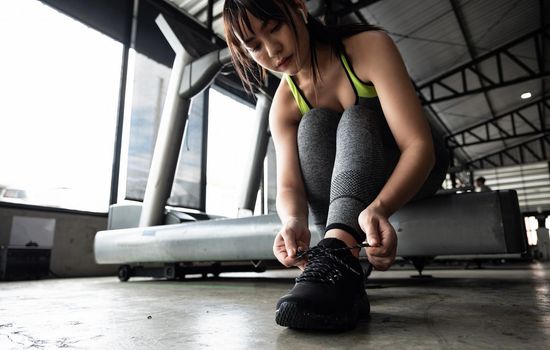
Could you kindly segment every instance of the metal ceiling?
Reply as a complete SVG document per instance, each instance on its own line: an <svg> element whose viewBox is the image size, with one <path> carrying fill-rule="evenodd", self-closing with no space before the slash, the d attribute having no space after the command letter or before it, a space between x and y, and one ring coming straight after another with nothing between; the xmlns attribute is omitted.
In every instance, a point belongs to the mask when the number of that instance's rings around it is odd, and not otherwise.
<svg viewBox="0 0 550 350"><path fill-rule="evenodd" d="M457 168L464 166L483 168L547 160L550 150L550 2L545 0L311 0L306 2L311 13L335 23L366 22L382 27L396 42L429 116L436 121L448 137L448 147L452 149ZM165 0L182 12L192 17L223 38L223 24L221 16L224 0ZM532 94L531 99L521 100L520 94L529 90Z"/></svg>

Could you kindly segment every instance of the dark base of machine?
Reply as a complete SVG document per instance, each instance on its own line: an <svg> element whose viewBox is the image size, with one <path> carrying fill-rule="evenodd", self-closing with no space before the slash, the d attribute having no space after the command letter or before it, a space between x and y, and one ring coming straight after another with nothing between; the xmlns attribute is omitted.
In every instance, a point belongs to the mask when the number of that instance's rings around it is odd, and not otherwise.
<svg viewBox="0 0 550 350"><path fill-rule="evenodd" d="M223 264L219 262L213 262L215 263L197 265L188 263L168 263L163 266L159 266L149 267L141 265L129 266L131 265L120 265L118 272L118 277L120 281L126 282L132 277L143 277L164 278L168 280L182 280L193 275L198 275L205 279L210 275L214 277L218 277L220 273L227 272L262 272L266 271L266 267L258 262L252 262L248 264Z"/></svg>
<svg viewBox="0 0 550 350"><path fill-rule="evenodd" d="M32 247L0 247L0 280L21 280L38 279L48 277L50 273L50 259L51 249Z"/></svg>

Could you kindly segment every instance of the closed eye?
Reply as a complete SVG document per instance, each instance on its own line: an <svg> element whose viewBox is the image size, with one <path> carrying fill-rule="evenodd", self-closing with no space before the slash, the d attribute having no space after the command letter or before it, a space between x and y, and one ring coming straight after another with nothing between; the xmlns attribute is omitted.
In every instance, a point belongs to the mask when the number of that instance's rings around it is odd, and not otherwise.
<svg viewBox="0 0 550 350"><path fill-rule="evenodd" d="M260 45L256 45L252 47L248 47L248 50L252 52L256 52L260 49Z"/></svg>
<svg viewBox="0 0 550 350"><path fill-rule="evenodd" d="M278 21L280 22L275 22L275 26L271 29L271 33L274 33L278 31L282 26L282 22Z"/></svg>

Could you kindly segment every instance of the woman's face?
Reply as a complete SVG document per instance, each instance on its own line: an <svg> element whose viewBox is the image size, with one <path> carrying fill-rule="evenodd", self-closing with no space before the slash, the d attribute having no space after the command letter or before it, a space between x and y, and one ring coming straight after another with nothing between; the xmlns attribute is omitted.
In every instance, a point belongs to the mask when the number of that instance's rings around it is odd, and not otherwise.
<svg viewBox="0 0 550 350"><path fill-rule="evenodd" d="M289 75L294 75L304 68L304 63L309 61L309 38L306 26L301 16L293 11L291 20L295 23L297 34L297 39L290 25L284 22L278 22L274 20L262 21L248 13L252 31L250 31L245 27L243 31L243 37L239 38L242 46L254 61L266 69L276 72L285 73Z"/></svg>

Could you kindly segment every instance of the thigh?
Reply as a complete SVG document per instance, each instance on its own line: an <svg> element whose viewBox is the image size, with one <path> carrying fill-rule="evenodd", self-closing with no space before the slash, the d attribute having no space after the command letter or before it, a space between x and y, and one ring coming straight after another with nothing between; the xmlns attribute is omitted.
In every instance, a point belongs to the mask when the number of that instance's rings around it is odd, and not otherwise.
<svg viewBox="0 0 550 350"><path fill-rule="evenodd" d="M297 139L299 159L303 179L311 214L313 215L314 223L322 224L326 219L329 202L331 175L333 168L336 149L336 132L340 118L340 114L328 109L316 108L311 110L302 117L298 130Z"/></svg>

